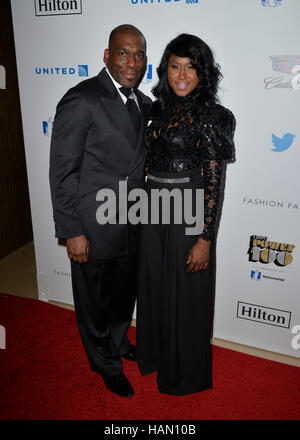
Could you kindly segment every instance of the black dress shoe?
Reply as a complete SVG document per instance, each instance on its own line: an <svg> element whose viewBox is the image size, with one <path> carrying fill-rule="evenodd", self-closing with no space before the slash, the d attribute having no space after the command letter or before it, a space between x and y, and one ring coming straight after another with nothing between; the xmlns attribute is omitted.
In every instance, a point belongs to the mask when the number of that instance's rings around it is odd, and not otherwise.
<svg viewBox="0 0 300 440"><path fill-rule="evenodd" d="M128 352L124 355L122 357L130 361L136 361L136 346L132 345L131 346Z"/></svg>
<svg viewBox="0 0 300 440"><path fill-rule="evenodd" d="M127 397L131 397L134 395L134 391L131 385L126 376L122 373L119 373L113 376L102 376L105 384L108 389L114 393L120 395L118 396Z"/></svg>

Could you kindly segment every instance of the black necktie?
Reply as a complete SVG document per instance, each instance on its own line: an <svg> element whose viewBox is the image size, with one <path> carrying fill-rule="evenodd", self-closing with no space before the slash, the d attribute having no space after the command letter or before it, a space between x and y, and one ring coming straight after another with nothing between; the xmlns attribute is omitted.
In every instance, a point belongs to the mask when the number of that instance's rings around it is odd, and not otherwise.
<svg viewBox="0 0 300 440"><path fill-rule="evenodd" d="M137 105L134 98L132 89L123 87L119 89L121 93L122 93L127 97L126 106L134 126L137 135L139 134L141 123L141 115Z"/></svg>

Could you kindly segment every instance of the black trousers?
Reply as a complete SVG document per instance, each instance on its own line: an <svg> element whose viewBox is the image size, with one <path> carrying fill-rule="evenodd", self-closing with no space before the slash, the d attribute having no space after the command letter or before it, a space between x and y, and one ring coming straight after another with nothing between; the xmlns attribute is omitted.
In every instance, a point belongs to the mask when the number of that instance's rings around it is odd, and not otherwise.
<svg viewBox="0 0 300 440"><path fill-rule="evenodd" d="M71 261L72 284L76 317L81 338L92 369L104 375L112 376L122 371L122 365L121 356L129 352L130 344L127 335L127 331L130 325L136 297L135 275L136 265L136 255L124 256L110 260L106 260L89 258L88 263L79 263Z"/></svg>

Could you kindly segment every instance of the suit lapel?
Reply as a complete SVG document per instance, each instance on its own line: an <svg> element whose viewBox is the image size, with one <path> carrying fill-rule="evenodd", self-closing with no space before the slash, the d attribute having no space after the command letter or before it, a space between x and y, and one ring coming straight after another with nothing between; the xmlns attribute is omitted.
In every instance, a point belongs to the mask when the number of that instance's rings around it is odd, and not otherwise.
<svg viewBox="0 0 300 440"><path fill-rule="evenodd" d="M137 97L139 105L140 110L142 115L142 121L140 130L138 138L136 144L136 150L133 156L128 170L128 174L131 174L135 167L138 162L144 159L146 152L144 141L144 131L149 119L151 111L151 105L145 103L140 92L136 89L135 93Z"/></svg>
<svg viewBox="0 0 300 440"><path fill-rule="evenodd" d="M99 82L98 93L100 98L104 105L110 117L114 123L119 129L127 138L129 142L133 149L134 149L137 141L137 137L133 126L129 116L126 108L119 94L111 80L104 69L98 75Z"/></svg>

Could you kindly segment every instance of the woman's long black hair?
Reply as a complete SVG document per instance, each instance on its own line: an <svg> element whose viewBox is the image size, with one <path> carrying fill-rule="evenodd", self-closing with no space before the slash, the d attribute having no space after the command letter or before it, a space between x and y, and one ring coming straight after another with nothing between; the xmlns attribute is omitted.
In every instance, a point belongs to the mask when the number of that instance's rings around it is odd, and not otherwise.
<svg viewBox="0 0 300 440"><path fill-rule="evenodd" d="M157 70L159 81L152 91L155 97L159 99L162 109L166 107L169 100L174 94L168 82L168 65L169 59L172 54L181 57L190 59L191 63L196 70L199 80L197 87L192 93L195 97L199 97L205 104L209 105L217 101L217 96L218 84L222 77L219 65L215 63L212 51L206 43L198 37L190 34L181 34L170 42L167 46L163 54L161 61Z"/></svg>

